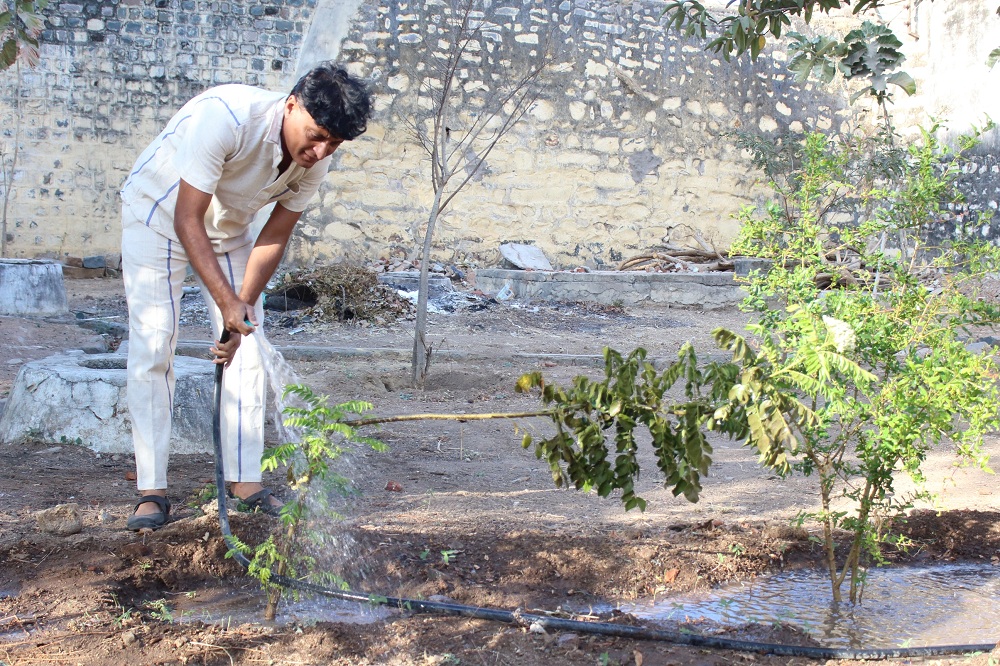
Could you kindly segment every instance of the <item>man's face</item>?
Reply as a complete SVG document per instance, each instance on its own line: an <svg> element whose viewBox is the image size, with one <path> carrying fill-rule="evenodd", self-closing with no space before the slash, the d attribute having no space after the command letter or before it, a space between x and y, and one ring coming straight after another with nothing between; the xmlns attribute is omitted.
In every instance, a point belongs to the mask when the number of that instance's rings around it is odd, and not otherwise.
<svg viewBox="0 0 1000 666"><path fill-rule="evenodd" d="M295 163L305 168L309 168L319 161L332 154L343 143L343 139L331 136L329 132L317 125L304 106L303 107L293 95L288 97L285 103L282 130L283 148L286 156L290 156Z"/></svg>

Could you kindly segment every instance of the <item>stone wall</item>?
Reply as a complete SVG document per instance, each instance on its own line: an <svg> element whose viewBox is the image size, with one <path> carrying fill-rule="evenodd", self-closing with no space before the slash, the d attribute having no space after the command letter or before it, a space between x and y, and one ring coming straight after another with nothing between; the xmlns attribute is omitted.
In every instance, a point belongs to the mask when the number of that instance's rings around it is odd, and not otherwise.
<svg viewBox="0 0 1000 666"><path fill-rule="evenodd" d="M737 129L777 130L839 127L848 115L841 102L823 92L793 86L781 63L762 58L755 66L725 63L684 38L664 31L660 24L663 2L537 1L494 2L477 18L485 23L463 62L456 99L456 133L471 125L476 114L485 112L496 89L500 63L517 72L547 52L551 59L542 76L540 99L490 156L484 171L457 197L435 233L435 255L442 261L491 265L498 260L496 249L503 240L533 243L542 248L556 267L612 265L649 247L698 230L705 239L725 248L737 231L731 215L749 200L756 176L727 133ZM446 31L458 19L449 2L364 3L343 48L342 57L377 76L380 114L371 133L340 153L318 205L309 211L291 252L296 261L327 260L342 256L415 255L432 201L429 160L407 125L427 122L431 100L423 86L454 41Z"/></svg>
<svg viewBox="0 0 1000 666"><path fill-rule="evenodd" d="M0 71L0 149L6 170L12 169L14 141L19 147L8 204L7 245L9 257L53 257L97 255L116 252L120 242L120 207L117 191L141 150L186 100L213 84L243 82L280 89L288 86L315 0L278 0L263 2L208 2L192 0L83 0L74 2L51 2L44 11L47 26L41 37L41 64L37 69Z"/></svg>
<svg viewBox="0 0 1000 666"><path fill-rule="evenodd" d="M541 96L523 121L490 153L485 171L470 182L438 224L434 252L438 261L496 265L500 241L538 244L557 267L607 267L662 241L697 232L724 248L737 231L731 215L759 194L758 179L727 133L740 129L774 132L843 128L854 120L858 108L847 109L841 90L794 85L780 59L761 58L755 65L726 63L659 25L664 2L605 0L484 0L483 33L463 61L456 132L461 132L496 89L500 64L515 70L547 52L552 58L543 75ZM50 4L39 69L0 73L0 136L7 166L16 136L20 147L8 209L8 255L18 257L84 256L116 251L119 231L117 190L137 154L185 100L211 84L237 81L286 91L303 65L334 54L302 50L331 32L330 7L359 3L340 0L221 2L205 0L95 0ZM287 257L296 263L415 255L432 201L428 159L408 127L427 118L429 98L420 92L449 46L446 28L456 20L448 1L360 1L342 46L341 59L375 83L378 112L369 132L337 153L330 177L297 231ZM992 193L977 206L996 205L996 164L987 150L979 190Z"/></svg>

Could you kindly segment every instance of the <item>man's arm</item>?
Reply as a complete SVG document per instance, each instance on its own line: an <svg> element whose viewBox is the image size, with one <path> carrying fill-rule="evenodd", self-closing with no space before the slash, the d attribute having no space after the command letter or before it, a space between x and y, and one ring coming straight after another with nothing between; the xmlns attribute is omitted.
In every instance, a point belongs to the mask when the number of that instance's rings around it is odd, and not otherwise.
<svg viewBox="0 0 1000 666"><path fill-rule="evenodd" d="M205 227L204 217L213 195L201 191L181 179L179 187L174 219L174 230L188 255L188 259L222 313L223 328L233 334L226 344L217 343L212 350L218 358L216 362L229 363L240 343L240 335L253 333L256 323L252 302L242 301L233 289L218 263Z"/></svg>
<svg viewBox="0 0 1000 666"><path fill-rule="evenodd" d="M250 255L239 297L245 303L254 304L275 272L283 256L292 231L302 213L290 211L278 203L274 207L267 222L261 230Z"/></svg>

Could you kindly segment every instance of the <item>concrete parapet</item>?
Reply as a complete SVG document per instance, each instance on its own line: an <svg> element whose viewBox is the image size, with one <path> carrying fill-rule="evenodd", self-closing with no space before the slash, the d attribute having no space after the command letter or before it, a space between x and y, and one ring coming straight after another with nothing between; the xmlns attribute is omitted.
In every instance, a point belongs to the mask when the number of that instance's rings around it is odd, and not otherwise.
<svg viewBox="0 0 1000 666"><path fill-rule="evenodd" d="M733 272L683 273L658 273L603 271L593 271L584 273L556 271L552 272L497 269L483 269L476 272L477 287L486 293L497 293L508 283L514 296L520 299L573 302L579 301L629 305L653 304L712 309L733 305L742 301L746 294L735 281Z"/></svg>
<svg viewBox="0 0 1000 666"><path fill-rule="evenodd" d="M78 443L97 452L132 453L131 423L126 405L126 357L119 354L87 354L77 351L26 363L20 370L0 420L0 444L15 444L34 438L58 442ZM173 414L173 431L171 437L171 451L177 453L212 452L212 425L214 386L214 365L206 360L177 356L175 360L176 387Z"/></svg>

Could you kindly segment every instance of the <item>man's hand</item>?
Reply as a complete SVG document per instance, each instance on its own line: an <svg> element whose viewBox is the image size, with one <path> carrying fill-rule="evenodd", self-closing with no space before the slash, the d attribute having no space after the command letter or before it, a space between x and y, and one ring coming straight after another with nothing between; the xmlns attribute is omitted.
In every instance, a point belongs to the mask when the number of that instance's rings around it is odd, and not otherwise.
<svg viewBox="0 0 1000 666"><path fill-rule="evenodd" d="M216 357L212 362L216 364L223 364L226 368L231 364L240 345L242 336L240 333L235 333L229 332L228 339L224 342L218 339L210 350ZM224 339L227 336L223 335Z"/></svg>
<svg viewBox="0 0 1000 666"><path fill-rule="evenodd" d="M226 326L220 338L210 350L217 357L212 363L223 364L226 368L231 364L241 343L242 335L251 334L255 331L255 323L250 318L254 316L251 308L247 305L247 312L244 320L235 325L236 331Z"/></svg>

